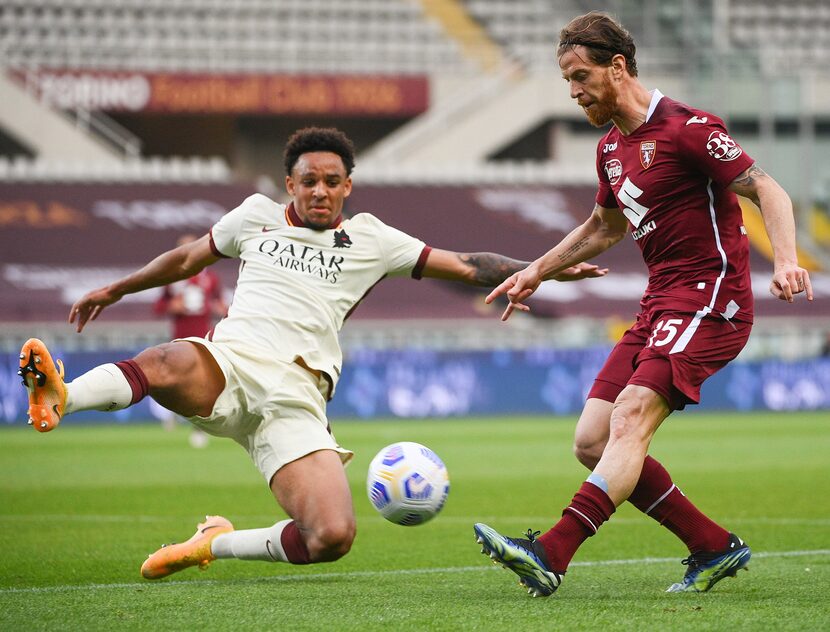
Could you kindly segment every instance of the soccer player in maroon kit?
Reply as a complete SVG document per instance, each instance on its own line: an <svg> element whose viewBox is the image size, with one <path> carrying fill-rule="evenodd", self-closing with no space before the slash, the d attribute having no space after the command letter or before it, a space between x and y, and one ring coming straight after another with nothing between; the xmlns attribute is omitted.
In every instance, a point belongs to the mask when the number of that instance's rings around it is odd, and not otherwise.
<svg viewBox="0 0 830 632"><path fill-rule="evenodd" d="M162 295L154 305L154 310L157 314L170 316L174 340L194 336L203 337L211 330L214 319L225 317L228 308L223 300L221 282L218 275L210 269L206 268L191 277L163 287ZM176 245L180 247L196 241L199 236L187 233L179 238Z"/></svg>
<svg viewBox="0 0 830 632"><path fill-rule="evenodd" d="M525 538L507 538L483 523L474 526L482 551L517 574L532 596L548 596L556 590L576 550L626 500L676 534L689 549L685 577L668 592L702 592L746 566L752 552L742 540L704 515L676 486L664 467L646 453L655 431L671 412L699 402L701 383L739 354L748 339L754 315L748 260L749 246L736 193L747 197L759 205L774 254L774 270L770 293L789 302L801 291L812 301L809 273L797 263L792 203L782 188L756 164L728 134L722 119L646 89L637 78L634 43L627 31L606 14L593 12L573 19L561 32L558 54L560 68L574 98L595 127L614 122L597 147L598 194L591 217L540 258L499 285L486 299L488 303L504 293L510 301L501 319L506 320L514 309L529 311L524 301L545 281L560 270L600 254L631 233L650 271L638 318L614 348L593 385L576 428L574 448L577 459L592 471L552 529L538 537L530 530Z"/></svg>
<svg viewBox="0 0 830 632"><path fill-rule="evenodd" d="M154 310L157 314L168 316L171 322L173 339L184 339L190 337L204 337L211 331L214 321L227 316L227 306L223 300L221 280L218 275L207 267L189 278L164 286L161 295L154 305ZM207 433L194 426L190 431L189 442L193 448L205 448L209 441ZM174 430L178 416L174 412L165 410L162 419L162 426L167 430ZM195 234L184 234L175 242L178 248L194 242L200 237Z"/></svg>

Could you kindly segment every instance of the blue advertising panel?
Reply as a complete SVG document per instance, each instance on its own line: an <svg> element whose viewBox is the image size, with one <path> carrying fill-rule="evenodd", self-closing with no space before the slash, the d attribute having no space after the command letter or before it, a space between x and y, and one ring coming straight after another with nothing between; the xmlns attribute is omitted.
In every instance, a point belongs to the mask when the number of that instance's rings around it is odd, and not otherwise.
<svg viewBox="0 0 830 632"><path fill-rule="evenodd" d="M451 417L473 415L545 414L564 415L578 414L595 376L605 361L609 348L603 346L588 349L570 350L546 349L452 352L428 350L353 351L348 355L336 394L328 409L331 418L424 417ZM702 388L702 404L691 410L807 410L830 409L830 357L791 362L770 360L754 362L733 362L708 380ZM0 365L0 420L7 424L26 422L26 392L17 374L18 358L7 354ZM99 364L132 357L136 350L97 352L66 352L54 347L53 356L65 359L68 381ZM164 417L164 411L148 397L133 408L105 413L90 411L73 414L73 421L123 422Z"/></svg>

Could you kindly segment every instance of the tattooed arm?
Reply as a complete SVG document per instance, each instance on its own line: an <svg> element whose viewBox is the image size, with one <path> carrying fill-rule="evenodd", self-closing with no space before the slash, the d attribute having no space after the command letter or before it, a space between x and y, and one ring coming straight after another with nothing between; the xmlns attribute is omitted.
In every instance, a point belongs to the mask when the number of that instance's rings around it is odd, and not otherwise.
<svg viewBox="0 0 830 632"><path fill-rule="evenodd" d="M437 249L432 249L423 268L422 276L448 280L460 281L473 285L493 287L511 275L527 266L527 262L519 261L493 253L460 253Z"/></svg>
<svg viewBox="0 0 830 632"><path fill-rule="evenodd" d="M496 286L512 275L526 268L529 262L518 261L498 254L484 252L474 253L460 253L436 249L432 249L428 257L422 273L426 277L459 281L476 286L491 287ZM595 265L581 262L562 271L553 278L559 281L568 281L603 276L607 273L607 269L601 269Z"/></svg>
<svg viewBox="0 0 830 632"><path fill-rule="evenodd" d="M790 198L780 185L763 171L757 164L753 164L730 184L730 190L751 200L759 207L773 251L774 273L769 289L772 294L780 299L793 303L793 295L804 291L809 301L813 296L808 271L798 266L793 210Z"/></svg>
<svg viewBox="0 0 830 632"><path fill-rule="evenodd" d="M501 319L506 321L514 309L530 311L523 303L538 287L542 281L558 278L573 266L584 265L580 263L603 252L621 240L628 230L628 222L618 208L605 208L597 205L589 219L566 236L562 241L541 257L533 262L523 270L512 275L503 282L488 295L484 302L490 303L504 293L510 301Z"/></svg>

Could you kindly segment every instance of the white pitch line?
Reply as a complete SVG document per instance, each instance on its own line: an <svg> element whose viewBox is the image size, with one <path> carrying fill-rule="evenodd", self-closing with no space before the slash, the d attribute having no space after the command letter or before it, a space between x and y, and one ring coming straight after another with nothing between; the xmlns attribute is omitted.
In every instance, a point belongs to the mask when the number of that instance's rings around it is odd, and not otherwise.
<svg viewBox="0 0 830 632"><path fill-rule="evenodd" d="M266 581L277 581L281 582L302 581L318 579L350 579L357 578L476 572L499 570L497 566L487 565L478 566L392 570L382 571L362 571L284 575L232 580L169 581L161 583L139 582L100 584L66 585L19 588L0 588L0 595L70 592L75 591L124 589L147 588L151 586L194 586L255 583ZM569 566L588 567L597 567L623 565L677 563L677 557L669 558L647 558L574 562ZM753 553L753 558L797 557L830 555L830 549L771 552L761 552Z"/></svg>
<svg viewBox="0 0 830 632"><path fill-rule="evenodd" d="M0 514L0 522L36 522L43 521L77 523L93 522L124 523L169 523L186 519L182 517L178 517L90 514ZM793 526L830 526L830 518L788 518L754 517L752 518L721 518L720 522L726 524L755 524ZM441 516L442 523L458 523L463 524L479 522L489 523L499 521L503 523L507 521L504 516L482 516ZM510 524L522 524L545 523L550 521L550 516L509 516ZM234 523L273 521L276 515L264 515L234 516ZM615 516L612 524L649 524L637 515L631 518ZM379 515L359 516L360 520L386 524Z"/></svg>

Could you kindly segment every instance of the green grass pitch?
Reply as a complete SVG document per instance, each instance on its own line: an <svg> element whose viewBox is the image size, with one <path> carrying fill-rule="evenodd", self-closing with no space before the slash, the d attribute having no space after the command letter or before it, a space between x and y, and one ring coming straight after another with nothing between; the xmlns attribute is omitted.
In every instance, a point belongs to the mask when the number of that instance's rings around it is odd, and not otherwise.
<svg viewBox="0 0 830 632"><path fill-rule="evenodd" d="M167 433L156 425L73 426L70 418L55 432L42 436L27 427L0 430L0 630L25 630L827 630L830 626L830 417L824 412L795 414L680 414L666 422L652 445L652 455L664 462L683 491L709 514L749 542L755 552L748 572L721 582L708 594L665 594L664 589L683 575L686 550L671 534L626 504L578 553L559 591L548 599L532 599L517 585L515 575L491 564L474 542L472 523L483 520L505 533L518 535L530 527L544 531L554 522L586 474L571 455L572 418L520 418L371 422L335 421L338 440L358 454L348 469L358 518L358 535L351 553L337 563L304 567L220 559L204 572L191 568L159 582L142 581L137 570L145 557L164 542L186 540L205 513L224 514L240 529L267 526L283 516L244 451L231 441L214 439L204 451L188 447L186 427ZM452 489L442 515L424 526L404 528L385 522L373 510L364 494L366 466L378 449L396 440L414 440L434 448L448 465Z"/></svg>

